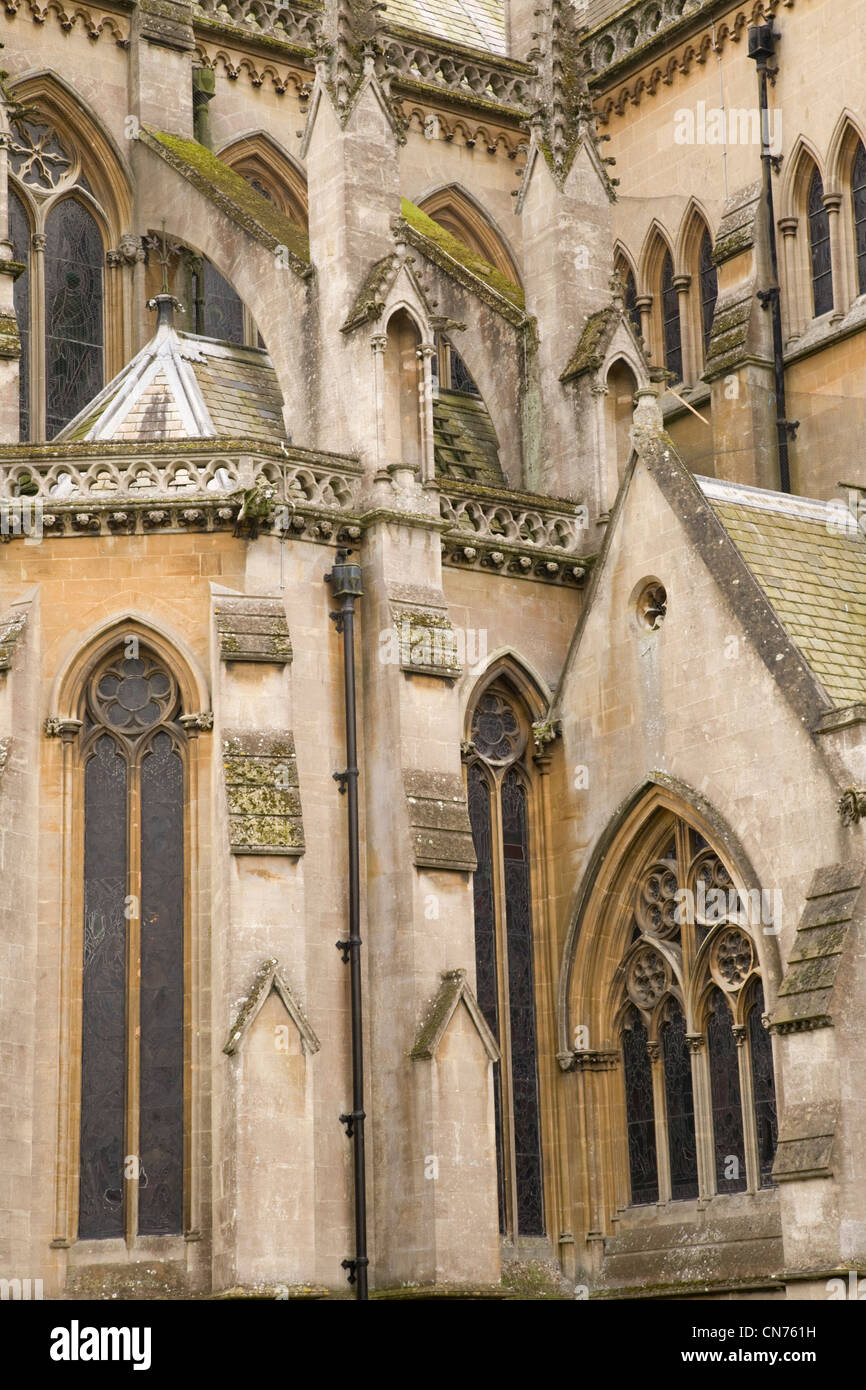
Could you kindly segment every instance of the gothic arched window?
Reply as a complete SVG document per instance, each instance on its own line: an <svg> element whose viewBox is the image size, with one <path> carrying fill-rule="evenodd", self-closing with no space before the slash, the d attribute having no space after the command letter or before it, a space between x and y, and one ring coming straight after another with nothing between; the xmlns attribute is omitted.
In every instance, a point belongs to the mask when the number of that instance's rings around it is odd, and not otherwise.
<svg viewBox="0 0 866 1390"><path fill-rule="evenodd" d="M666 369L673 373L676 381L681 381L683 377L682 343L679 306L679 296L674 284L673 260L668 250L662 262L660 287L661 291L661 306L664 359Z"/></svg>
<svg viewBox="0 0 866 1390"><path fill-rule="evenodd" d="M762 1022L763 998L752 931L754 915L764 909L761 894L743 898L722 858L690 825L669 816L663 837L637 867L622 936L628 941L619 966L618 1042L622 1064L625 1128L631 1204L741 1192L769 1185L777 1135L771 1040Z"/></svg>
<svg viewBox="0 0 866 1390"><path fill-rule="evenodd" d="M177 680L161 660L131 639L99 663L86 681L81 707L80 756L83 772L83 943L80 1143L78 1239L181 1233L183 1226L184 977L185 745Z"/></svg>
<svg viewBox="0 0 866 1390"><path fill-rule="evenodd" d="M77 199L65 198L52 208L46 219L45 266L45 352L46 436L50 439L100 392L103 382L103 336L102 305L104 249L101 236L93 215Z"/></svg>
<svg viewBox="0 0 866 1390"><path fill-rule="evenodd" d="M495 1100L500 1229L513 1237L545 1234L538 1068L530 847L530 786L525 758L530 729L525 713L508 689L495 683L481 694L472 719L468 787L469 811L478 866L474 879L477 996L482 1012L500 1047L503 1062L495 1064Z"/></svg>
<svg viewBox="0 0 866 1390"><path fill-rule="evenodd" d="M717 271L712 259L712 243L709 232L705 230L700 242L699 255L699 274L701 309L701 324L705 357L708 352L718 291Z"/></svg>
<svg viewBox="0 0 866 1390"><path fill-rule="evenodd" d="M829 215L824 205L824 193L823 182L819 171L815 168L809 185L807 205L814 313L816 318L833 309L833 295Z"/></svg>
<svg viewBox="0 0 866 1390"><path fill-rule="evenodd" d="M15 257L28 267L15 286L14 301L22 343L20 409L20 436L23 441L53 438L102 388L104 380L103 268L106 250L98 216L102 214L85 173L81 154L73 140L59 135L50 121L37 117L12 122L9 147L10 187L10 228Z"/></svg>
<svg viewBox="0 0 866 1390"><path fill-rule="evenodd" d="M853 163L851 184L858 283L858 294L866 293L866 149L862 142L858 142L857 149Z"/></svg>

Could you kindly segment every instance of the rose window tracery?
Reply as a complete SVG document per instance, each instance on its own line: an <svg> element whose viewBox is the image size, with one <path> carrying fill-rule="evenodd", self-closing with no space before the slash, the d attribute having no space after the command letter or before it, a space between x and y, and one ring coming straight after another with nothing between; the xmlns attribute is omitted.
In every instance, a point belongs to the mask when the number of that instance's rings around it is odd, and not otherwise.
<svg viewBox="0 0 866 1390"><path fill-rule="evenodd" d="M176 699L176 687L168 672L148 654L137 658L125 658L121 656L111 662L94 681L91 690L91 706L97 720L128 734L134 735L169 717Z"/></svg>
<svg viewBox="0 0 866 1390"><path fill-rule="evenodd" d="M638 923L643 932L667 939L677 935L679 928L677 916L678 900L678 879L676 862L671 860L663 860L653 863L642 878L636 895L635 910Z"/></svg>
<svg viewBox="0 0 866 1390"><path fill-rule="evenodd" d="M629 966L627 976L627 991L632 1001L645 1010L651 1009L661 998L667 989L670 981L670 975L667 964L662 956L656 951L650 948L644 948L635 955Z"/></svg>
<svg viewBox="0 0 866 1390"><path fill-rule="evenodd" d="M751 972L754 961L754 954L751 941L746 933L737 929L732 929L724 932L718 937L712 949L712 963L711 967L714 978L728 991L739 989Z"/></svg>
<svg viewBox="0 0 866 1390"><path fill-rule="evenodd" d="M488 762L503 763L511 761L521 753L525 742L525 733L510 703L496 691L487 691L480 699L472 719L471 740L478 754Z"/></svg>

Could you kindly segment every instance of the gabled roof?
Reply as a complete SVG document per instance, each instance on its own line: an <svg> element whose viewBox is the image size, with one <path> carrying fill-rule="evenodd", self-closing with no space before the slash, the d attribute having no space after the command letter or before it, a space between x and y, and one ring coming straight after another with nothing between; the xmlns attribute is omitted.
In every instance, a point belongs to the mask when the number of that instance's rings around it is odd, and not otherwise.
<svg viewBox="0 0 866 1390"><path fill-rule="evenodd" d="M171 320L172 297L160 294L155 301L160 313L154 337L93 400L56 437L55 442L135 442L226 437L278 442L286 439L282 413L282 397L270 357L263 351L177 331Z"/></svg>
<svg viewBox="0 0 866 1390"><path fill-rule="evenodd" d="M388 0L386 19L388 25L397 25L434 36L440 39L504 56L506 52L504 0Z"/></svg>
<svg viewBox="0 0 866 1390"><path fill-rule="evenodd" d="M839 502L826 502L698 477L700 487L784 626L835 706L842 707L866 701L866 539L854 516L845 511Z"/></svg>

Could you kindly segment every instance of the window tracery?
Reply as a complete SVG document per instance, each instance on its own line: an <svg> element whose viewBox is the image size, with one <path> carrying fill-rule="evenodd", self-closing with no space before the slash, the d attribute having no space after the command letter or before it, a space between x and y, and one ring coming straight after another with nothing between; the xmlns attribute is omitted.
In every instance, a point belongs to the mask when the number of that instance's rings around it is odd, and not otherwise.
<svg viewBox="0 0 866 1390"><path fill-rule="evenodd" d="M743 898L720 854L683 821L677 819L657 849L632 880L626 948L615 976L618 986L618 1043L622 1064L625 1129L631 1203L688 1199L720 1193L737 1193L772 1184L771 1171L777 1135L771 1040L762 1022L763 996L749 903ZM744 1115L747 1103L751 1108L751 1122Z"/></svg>
<svg viewBox="0 0 866 1390"><path fill-rule="evenodd" d="M15 307L22 343L19 425L21 440L51 438L100 391L104 382L104 275L105 245L102 228L108 221L86 176L84 152L74 138L58 132L53 122L39 115L11 122L9 153L10 183L10 228L15 256L27 267L15 288Z"/></svg>

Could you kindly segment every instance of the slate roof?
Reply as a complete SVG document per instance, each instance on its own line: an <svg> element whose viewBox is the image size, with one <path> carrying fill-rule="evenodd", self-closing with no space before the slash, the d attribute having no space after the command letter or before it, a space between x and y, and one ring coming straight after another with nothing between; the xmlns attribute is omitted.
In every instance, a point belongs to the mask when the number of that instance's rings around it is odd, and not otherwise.
<svg viewBox="0 0 866 1390"><path fill-rule="evenodd" d="M839 501L820 501L698 477L696 481L766 595L775 612L836 708L866 701L866 538L853 513Z"/></svg>
<svg viewBox="0 0 866 1390"><path fill-rule="evenodd" d="M437 476L464 481L477 481L489 486L505 486L499 459L498 442L493 423L482 400L467 394L440 390L433 400L435 466Z"/></svg>
<svg viewBox="0 0 866 1390"><path fill-rule="evenodd" d="M280 442L286 439L282 413L283 397L269 356L263 351L178 331L163 312L154 337L101 392L56 437L56 441L147 442L216 437Z"/></svg>
<svg viewBox="0 0 866 1390"><path fill-rule="evenodd" d="M386 23L425 33L450 42L504 56L506 52L504 3L500 0L387 0Z"/></svg>

